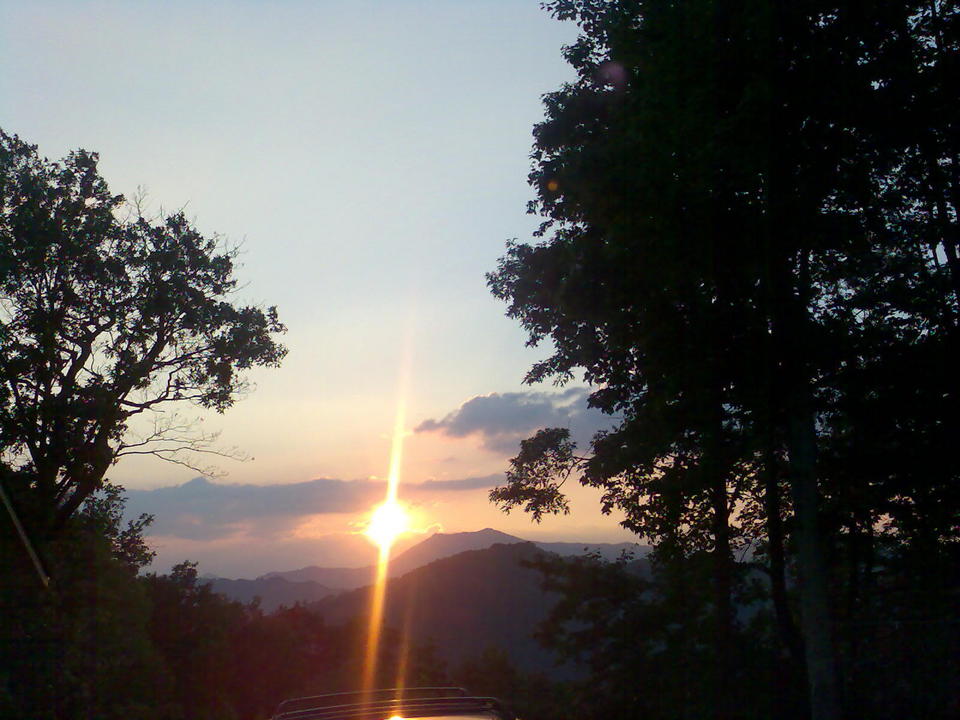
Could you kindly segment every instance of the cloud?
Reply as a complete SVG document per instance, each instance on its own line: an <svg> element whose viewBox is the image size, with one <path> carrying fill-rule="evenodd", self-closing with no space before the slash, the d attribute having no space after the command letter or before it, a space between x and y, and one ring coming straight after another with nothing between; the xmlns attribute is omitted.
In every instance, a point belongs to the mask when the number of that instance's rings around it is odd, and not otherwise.
<svg viewBox="0 0 960 720"><path fill-rule="evenodd" d="M252 542L244 536L232 537L215 540L194 540L165 536L152 536L149 543L159 554L152 567L159 572L167 572L171 566L186 559L199 562L201 573L210 573L223 577L254 577L271 571L288 570L314 565L329 567L363 567L376 564L379 550L364 536L348 532L333 532L320 535L303 536L297 535L284 536L267 542ZM436 529L431 527L418 534L412 534L399 540L394 551L398 553L433 533Z"/></svg>
<svg viewBox="0 0 960 720"><path fill-rule="evenodd" d="M437 432L453 438L479 437L486 449L507 454L515 454L521 441L543 427L567 427L580 446L585 446L596 431L613 427L614 419L587 405L589 390L585 388L571 388L559 393L531 392L493 393L472 398L439 420L427 419L417 426L414 432Z"/></svg>
<svg viewBox="0 0 960 720"><path fill-rule="evenodd" d="M321 479L298 483L278 485L236 485L215 483L203 478L196 478L181 485L148 490L131 490L127 492L129 513L135 515L145 511L156 516L150 533L198 540L221 538L235 533L242 527L246 532L262 536L274 534L290 526L293 520L306 515L355 512L366 508L382 495L383 484L375 481L343 481L331 479Z"/></svg>
<svg viewBox="0 0 960 720"><path fill-rule="evenodd" d="M127 490L127 517L135 517L142 513L153 514L155 519L149 530L149 534L195 541L221 540L238 535L266 540L290 536L308 518L319 515L362 513L384 497L385 483L378 480L356 480L318 479L294 484L219 484L201 477L182 484L149 490ZM403 484L403 495L413 498L444 492L458 492L493 487L503 480L501 474L451 480L433 480Z"/></svg>
<svg viewBox="0 0 960 720"><path fill-rule="evenodd" d="M492 488L502 483L504 479L504 473L497 473L489 475L452 480L429 480L414 484L403 485L404 493L420 494L438 491L443 492Z"/></svg>

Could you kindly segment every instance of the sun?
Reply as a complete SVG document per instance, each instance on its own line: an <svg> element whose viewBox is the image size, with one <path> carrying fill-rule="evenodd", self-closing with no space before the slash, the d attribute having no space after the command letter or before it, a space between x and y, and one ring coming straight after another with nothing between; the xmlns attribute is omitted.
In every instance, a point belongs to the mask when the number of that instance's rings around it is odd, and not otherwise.
<svg viewBox="0 0 960 720"><path fill-rule="evenodd" d="M410 530L410 519L408 513L399 502L393 500L384 502L375 508L365 533L372 541L382 548L389 548L398 536Z"/></svg>

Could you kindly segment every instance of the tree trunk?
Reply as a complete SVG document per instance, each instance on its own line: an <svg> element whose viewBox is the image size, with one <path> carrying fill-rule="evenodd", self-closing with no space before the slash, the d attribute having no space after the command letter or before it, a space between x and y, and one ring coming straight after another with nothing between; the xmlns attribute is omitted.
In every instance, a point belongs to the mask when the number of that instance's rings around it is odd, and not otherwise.
<svg viewBox="0 0 960 720"><path fill-rule="evenodd" d="M701 468L709 495L712 512L711 527L714 543L712 558L713 589L715 610L715 647L717 664L714 709L717 720L724 720L734 715L735 706L733 689L737 686L732 670L736 665L734 657L734 615L732 599L733 575L729 518L730 513L727 483L730 469L724 444L723 409L721 394L716 385L715 368L709 363L709 386L706 411L707 425L704 432Z"/></svg>
<svg viewBox="0 0 960 720"><path fill-rule="evenodd" d="M781 512L780 490L772 437L768 432L767 445L764 450L763 468L764 500L768 538L768 546L771 594L781 641L788 652L793 665L801 679L806 683L806 668L804 644L789 606L786 582L785 540Z"/></svg>
<svg viewBox="0 0 960 720"><path fill-rule="evenodd" d="M713 561L714 591L716 610L716 649L718 662L715 715L719 720L732 717L732 690L735 685L732 670L734 664L733 635L732 577L729 520L729 510L725 474L720 467L715 465L711 485L711 503L713 507L713 530L714 540Z"/></svg>
<svg viewBox="0 0 960 720"><path fill-rule="evenodd" d="M823 556L818 518L819 494L817 479L817 437L812 384L807 358L811 341L809 330L810 321L806 304L808 288L803 250L797 252L792 263L785 251L774 252L772 242L768 249L772 305L770 309L781 407L789 458L788 473L794 512L793 538L798 572L801 625L805 654L811 719L816 720L839 720L841 716L833 641L832 619L829 611L827 568Z"/></svg>
<svg viewBox="0 0 960 720"><path fill-rule="evenodd" d="M794 542L797 549L797 563L800 579L799 593L801 610L801 622L805 643L810 698L811 718L815 720L838 720L840 716L837 679L827 587L827 570L822 554L818 517L818 494L816 470L816 453L817 443L814 416L807 397L808 393L795 393L800 406L792 408L788 422L788 444L790 456L790 479L795 517Z"/></svg>
<svg viewBox="0 0 960 720"><path fill-rule="evenodd" d="M765 242L766 288L765 293L772 333L774 367L770 375L777 378L779 408L782 412L789 458L788 473L794 509L793 539L796 549L802 632L805 652L811 719L816 720L837 720L841 717L831 619L827 591L827 568L822 553L818 516L819 495L816 465L818 443L809 366L810 322L807 305L808 282L805 251L792 249L801 246L791 238L792 214L784 210L789 206L783 169L774 161L770 179L772 201L768 217L768 232ZM781 236L774 240L774 227Z"/></svg>
<svg viewBox="0 0 960 720"><path fill-rule="evenodd" d="M794 539L798 572L801 624L806 660L811 720L839 720L841 716L827 589L827 577L818 524L817 441L810 362L810 337L809 276L805 231L816 220L820 199L817 188L810 192L796 172L806 151L796 117L784 102L794 81L790 62L798 55L799 31L808 21L796 5L775 4L774 61L771 71L770 138L777 141L769 144L763 260L764 272L762 295L773 351L773 366L769 371L776 384L778 417L784 425L789 460L788 473L794 507Z"/></svg>

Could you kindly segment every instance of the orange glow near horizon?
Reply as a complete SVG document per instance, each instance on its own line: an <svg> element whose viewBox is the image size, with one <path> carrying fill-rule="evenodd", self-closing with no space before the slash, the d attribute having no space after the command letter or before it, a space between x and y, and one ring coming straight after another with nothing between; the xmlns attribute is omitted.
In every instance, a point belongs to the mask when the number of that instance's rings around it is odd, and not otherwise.
<svg viewBox="0 0 960 720"><path fill-rule="evenodd" d="M401 395L398 404L391 445L390 463L385 501L373 511L366 534L380 549L381 563L388 561L390 548L399 535L410 530L410 521L409 514L397 498L403 452L405 409L405 403Z"/></svg>

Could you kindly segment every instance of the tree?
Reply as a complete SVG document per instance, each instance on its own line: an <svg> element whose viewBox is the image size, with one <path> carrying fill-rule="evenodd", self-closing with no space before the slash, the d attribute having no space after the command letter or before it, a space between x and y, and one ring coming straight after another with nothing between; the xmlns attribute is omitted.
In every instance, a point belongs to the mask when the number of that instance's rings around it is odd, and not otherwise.
<svg viewBox="0 0 960 720"><path fill-rule="evenodd" d="M500 698L519 717L540 720L574 715L578 717L584 717L568 684L546 674L525 672L517 669L513 664L509 651L499 646L489 646L474 657L463 661L452 673L450 679L453 684L469 689L472 694Z"/></svg>
<svg viewBox="0 0 960 720"><path fill-rule="evenodd" d="M713 562L708 553L696 553L681 565L623 558L613 563L589 556L563 558L544 556L535 565L544 576L544 586L559 595L559 600L537 632L542 642L565 658L579 660L590 673L576 683L577 717L665 718L707 718L715 708L717 674L711 670L717 662L711 607L713 600L710 580ZM760 605L763 597L754 592L752 598L742 593L738 598L750 619L740 631L740 642L749 650L738 655L739 668L751 681L734 683L722 689L736 706L736 718L803 718L803 704L793 697L803 692L796 684L777 676L783 667L776 659L776 644Z"/></svg>
<svg viewBox="0 0 960 720"><path fill-rule="evenodd" d="M143 533L155 519L153 515L142 513L138 518L129 520L123 526L123 518L126 501L123 487L104 480L99 490L87 498L77 515L77 517L90 533L106 540L110 545L114 559L134 571L138 571L149 565L157 555L148 545Z"/></svg>
<svg viewBox="0 0 960 720"><path fill-rule="evenodd" d="M747 476L741 382L748 376L758 378L756 356L763 325L754 295L756 263L750 247L728 241L756 232L759 154L746 152L749 137L763 137L762 79L747 70L756 66L766 28L755 8L725 9L708 2L684 3L551 3L557 16L577 18L585 33L565 54L580 74L578 82L546 97L547 119L535 129L535 167L530 179L540 196L532 208L548 217L538 235L550 238L535 247L513 245L489 281L495 294L510 302L509 314L521 320L534 343L549 335L557 352L532 370L527 379L569 378L577 367L598 387L590 404L625 418L618 428L594 439L592 456L580 462L584 482L604 489L604 508L624 511L627 526L680 556L704 549L713 553L714 608L718 654L717 707L721 715L733 661L732 554L737 538L733 508ZM509 484L491 495L506 505L515 504L521 488L532 488L525 447L508 476Z"/></svg>
<svg viewBox="0 0 960 720"><path fill-rule="evenodd" d="M244 606L212 591L209 583L199 580L195 562L184 561L173 567L168 575L149 574L141 578L151 605L150 632L154 648L163 659L171 679L170 705L179 706L179 717L192 717L216 719L236 717L230 692L230 683L235 657L232 638L248 620L248 612Z"/></svg>
<svg viewBox="0 0 960 720"><path fill-rule="evenodd" d="M537 343L549 337L555 352L529 372L527 381L568 380L578 371L594 386L590 404L623 419L616 429L595 436L588 453L579 458L563 430L547 429L523 444L494 500L506 508L522 505L535 514L566 509L559 485L572 474L604 491L603 508L623 510L627 526L680 557L702 549L713 552L718 649L729 643L730 551L739 542L764 543L784 646L805 652L813 717L837 717L839 697L826 548L840 538L868 535L884 515L926 534L928 548L951 537L956 466L932 448L956 424L943 403L955 404L956 320L956 296L951 292L956 220L947 168L956 169L952 115L930 110L955 103L950 65L958 28L956 3L744 3L562 0L545 5L557 18L577 20L583 33L564 53L579 75L576 81L545 97L546 119L535 128L532 211L545 216L536 245L512 244L488 283ZM930 385L883 398L908 364L921 360L934 370ZM787 546L792 546L799 582L803 643L797 639L786 594ZM863 442L872 427L885 437L888 467L855 464L880 443ZM920 441L931 450L929 472L918 472L904 446Z"/></svg>
<svg viewBox="0 0 960 720"><path fill-rule="evenodd" d="M286 351L274 338L285 330L274 309L235 305L230 300L238 285L233 272L234 251L222 250L217 239L203 236L180 212L153 222L110 190L97 170L98 155L79 149L61 162L50 162L17 137L0 132L0 458L21 480L13 492L35 517L43 535L55 534L100 485L109 467L124 455L150 453L171 461L189 464L182 453L212 448L166 410L185 401L223 413L244 389L243 371L255 366L278 366Z"/></svg>
<svg viewBox="0 0 960 720"><path fill-rule="evenodd" d="M40 586L8 523L0 523L0 610L6 620L0 628L0 714L6 718L71 717L121 718L134 716L148 719L165 717L160 708L167 680L162 661L149 635L150 601L136 572L153 558L141 535L149 516L122 524L123 505L122 488L107 484L91 496L44 547L54 581L46 589Z"/></svg>

